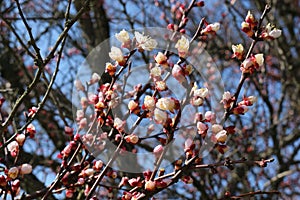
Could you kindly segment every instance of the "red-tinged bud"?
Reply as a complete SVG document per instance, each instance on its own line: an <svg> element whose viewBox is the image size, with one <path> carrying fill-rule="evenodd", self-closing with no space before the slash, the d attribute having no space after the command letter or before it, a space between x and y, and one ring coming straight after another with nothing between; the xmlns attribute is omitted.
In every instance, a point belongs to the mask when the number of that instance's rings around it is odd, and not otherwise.
<svg viewBox="0 0 300 200"><path fill-rule="evenodd" d="M37 107L33 107L29 109L29 112L27 116L30 117L32 117L37 111ZM1 98L0 100L0 107L1 105Z"/></svg>
<svg viewBox="0 0 300 200"><path fill-rule="evenodd" d="M196 112L195 117L194 121L196 121L194 122L201 121L205 118L203 118L203 114L201 113L197 113Z"/></svg>
<svg viewBox="0 0 300 200"><path fill-rule="evenodd" d="M206 6L205 5L204 1L199 1L201 2L197 2L196 1L195 6L200 7Z"/></svg>
<svg viewBox="0 0 300 200"><path fill-rule="evenodd" d="M11 188L12 188L12 192L16 194L14 195L18 195L20 192L20 182L17 178L17 180L12 181Z"/></svg>
<svg viewBox="0 0 300 200"><path fill-rule="evenodd" d="M183 23L186 24L187 23L189 19L186 17L183 19Z"/></svg>
<svg viewBox="0 0 300 200"><path fill-rule="evenodd" d="M145 177L145 180L149 180L152 174L152 171L148 170L147 170L143 172L143 176Z"/></svg>
<svg viewBox="0 0 300 200"><path fill-rule="evenodd" d="M180 158L178 161L177 159L174 163L175 167L174 165L175 170L179 170L181 167L183 162Z"/></svg>
<svg viewBox="0 0 300 200"><path fill-rule="evenodd" d="M63 157L63 156L60 152L57 156L58 159L62 159Z"/></svg>
<svg viewBox="0 0 300 200"><path fill-rule="evenodd" d="M131 200L133 196L130 192L124 191L123 193L122 200Z"/></svg>
<svg viewBox="0 0 300 200"><path fill-rule="evenodd" d="M116 171L112 171L110 175L110 176L112 179L116 179L117 177L117 172Z"/></svg>
<svg viewBox="0 0 300 200"><path fill-rule="evenodd" d="M163 152L163 148L164 149L162 145L159 145L155 147L153 151L153 152L156 157L161 156L159 155Z"/></svg>
<svg viewBox="0 0 300 200"><path fill-rule="evenodd" d="M74 193L74 191L70 189L67 189L66 192L66 198L72 198Z"/></svg>
<svg viewBox="0 0 300 200"><path fill-rule="evenodd" d="M89 82L87 83L90 85L95 84L93 83L98 83L101 78L99 75L100 74L94 73L93 73L91 78Z"/></svg>
<svg viewBox="0 0 300 200"><path fill-rule="evenodd" d="M0 109L5 101L5 98L1 97L0 98Z"/></svg>
<svg viewBox="0 0 300 200"><path fill-rule="evenodd" d="M167 179L163 179L165 180L156 181L156 188L166 188L172 181L173 180Z"/></svg>
<svg viewBox="0 0 300 200"><path fill-rule="evenodd" d="M225 192L225 197L227 197L227 198L231 196L231 193L228 191Z"/></svg>
<svg viewBox="0 0 300 200"><path fill-rule="evenodd" d="M165 171L165 169L164 168L160 168L158 174L159 177L164 175Z"/></svg>
<svg viewBox="0 0 300 200"><path fill-rule="evenodd" d="M179 82L182 83L186 81L185 74L183 70L179 65L175 64L173 68L172 69L172 74L175 79ZM182 55L184 54L180 55L181 57L185 57Z"/></svg>
<svg viewBox="0 0 300 200"><path fill-rule="evenodd" d="M80 163L76 163L71 167L72 171L77 171L77 172L81 170L81 164Z"/></svg>
<svg viewBox="0 0 300 200"><path fill-rule="evenodd" d="M80 139L80 134L78 133L77 132L74 136L74 141L79 141Z"/></svg>
<svg viewBox="0 0 300 200"><path fill-rule="evenodd" d="M192 150L195 148L195 145L192 139L190 138L188 138L185 142L185 149L184 147L185 152Z"/></svg>
<svg viewBox="0 0 300 200"><path fill-rule="evenodd" d="M75 141L71 141L69 145L70 145L71 149L75 150L77 146L77 143Z"/></svg>
<svg viewBox="0 0 300 200"><path fill-rule="evenodd" d="M250 97L245 97L244 96L243 101L239 102L238 104L240 105L251 106L257 101L257 97L253 96L248 96Z"/></svg>
<svg viewBox="0 0 300 200"><path fill-rule="evenodd" d="M31 138L33 138L36 132L35 126L33 124L29 124L26 129L26 133L30 135L28 136Z"/></svg>
<svg viewBox="0 0 300 200"><path fill-rule="evenodd" d="M71 136L73 136L73 130L74 132L73 128L66 126L65 126L64 130L66 135Z"/></svg>
<svg viewBox="0 0 300 200"><path fill-rule="evenodd" d="M218 144L216 147L219 152L223 154L227 152L229 149L230 148L226 145L224 145Z"/></svg>
<svg viewBox="0 0 300 200"><path fill-rule="evenodd" d="M93 169L97 171L100 171L103 166L103 162L101 160L97 160L99 161L94 162Z"/></svg>
<svg viewBox="0 0 300 200"><path fill-rule="evenodd" d="M234 134L236 132L235 127L236 126L229 126L224 129L226 130L228 134Z"/></svg>
<svg viewBox="0 0 300 200"><path fill-rule="evenodd" d="M170 30L174 30L174 24L168 24L167 28Z"/></svg>
<svg viewBox="0 0 300 200"><path fill-rule="evenodd" d="M5 176L4 175L0 175L0 185L1 187L5 187L7 185L7 181Z"/></svg>
<svg viewBox="0 0 300 200"><path fill-rule="evenodd" d="M132 178L128 180L129 185L133 187L142 187L142 184L143 186L141 179L140 181L140 177L136 177L138 178Z"/></svg>
<svg viewBox="0 0 300 200"><path fill-rule="evenodd" d="M192 184L193 183L193 179L189 176L184 176L180 179L185 183L188 184Z"/></svg>
<svg viewBox="0 0 300 200"><path fill-rule="evenodd" d="M252 13L251 13L249 10L245 19L245 23L246 22L252 25L252 26L257 24L257 22L254 17Z"/></svg>
<svg viewBox="0 0 300 200"><path fill-rule="evenodd" d="M232 112L235 114L240 114L241 115L245 114L248 110L248 107L244 105L238 105L238 106L234 108Z"/></svg>
<svg viewBox="0 0 300 200"><path fill-rule="evenodd" d="M79 178L77 182L77 184L82 185L85 183L85 179L83 178Z"/></svg>
<svg viewBox="0 0 300 200"><path fill-rule="evenodd" d="M181 29L180 32L181 34L185 34L186 32L186 30L185 29Z"/></svg>
<svg viewBox="0 0 300 200"><path fill-rule="evenodd" d="M127 177L122 177L121 182L120 180L119 187L121 187L127 185L128 183L129 178Z"/></svg>
<svg viewBox="0 0 300 200"><path fill-rule="evenodd" d="M85 196L87 196L89 194L90 190L91 189L89 185L86 185L86 187L84 191Z"/></svg>

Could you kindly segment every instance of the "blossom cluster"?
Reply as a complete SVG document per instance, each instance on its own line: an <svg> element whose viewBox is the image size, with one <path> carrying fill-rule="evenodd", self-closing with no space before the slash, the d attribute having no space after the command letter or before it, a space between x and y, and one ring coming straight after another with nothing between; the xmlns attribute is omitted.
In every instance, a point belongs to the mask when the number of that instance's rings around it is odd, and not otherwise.
<svg viewBox="0 0 300 200"><path fill-rule="evenodd" d="M273 40L281 36L282 31L269 23L259 31L262 32L258 35L255 34L258 28L257 25L258 25L258 21L255 18L253 14L249 11L245 19L241 25L243 33L244 32L250 37L257 37L264 40Z"/></svg>

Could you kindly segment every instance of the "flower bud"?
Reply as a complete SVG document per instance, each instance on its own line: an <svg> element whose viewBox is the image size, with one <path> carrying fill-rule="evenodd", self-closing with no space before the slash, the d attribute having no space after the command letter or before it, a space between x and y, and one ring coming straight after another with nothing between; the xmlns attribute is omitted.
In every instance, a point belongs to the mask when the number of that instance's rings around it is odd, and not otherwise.
<svg viewBox="0 0 300 200"><path fill-rule="evenodd" d="M215 34L220 28L220 23L216 22L215 23L207 25L206 28L201 31L201 34Z"/></svg>
<svg viewBox="0 0 300 200"><path fill-rule="evenodd" d="M162 145L158 145L153 149L153 153L157 156L158 155L159 156L163 151L164 147Z"/></svg>
<svg viewBox="0 0 300 200"><path fill-rule="evenodd" d="M21 146L24 144L26 138L25 134L19 134L16 136L16 140L20 147Z"/></svg>
<svg viewBox="0 0 300 200"><path fill-rule="evenodd" d="M155 181L153 181L149 180L145 182L145 190L150 191L154 191L156 186L156 185Z"/></svg>
<svg viewBox="0 0 300 200"><path fill-rule="evenodd" d="M223 126L219 124L213 124L212 127L212 131L215 135L216 134L221 131L223 130Z"/></svg>
<svg viewBox="0 0 300 200"><path fill-rule="evenodd" d="M19 169L17 167L13 167L11 168L10 168L7 174L9 178L14 179L16 179L19 173Z"/></svg>
<svg viewBox="0 0 300 200"><path fill-rule="evenodd" d="M77 91L85 91L85 88L80 80L75 80L74 84Z"/></svg>
<svg viewBox="0 0 300 200"><path fill-rule="evenodd" d="M186 81L185 74L183 70L179 65L175 64L172 69L172 74L175 79L179 82L182 83Z"/></svg>
<svg viewBox="0 0 300 200"><path fill-rule="evenodd" d="M97 171L100 171L103 166L103 162L100 160L99 160L95 162L93 168L94 169Z"/></svg>
<svg viewBox="0 0 300 200"><path fill-rule="evenodd" d="M105 72L109 74L111 76L115 75L115 74L117 67L116 66L111 64L112 63L106 63Z"/></svg>
<svg viewBox="0 0 300 200"><path fill-rule="evenodd" d="M139 137L138 136L134 134L130 134L130 135L125 136L125 139L127 143L136 144L139 142Z"/></svg>
<svg viewBox="0 0 300 200"><path fill-rule="evenodd" d="M20 174L30 174L32 171L32 166L29 164L22 164L20 168Z"/></svg>
<svg viewBox="0 0 300 200"><path fill-rule="evenodd" d="M91 85L95 83L99 82L100 78L99 74L95 73L93 73L90 82L89 80L89 85Z"/></svg>
<svg viewBox="0 0 300 200"><path fill-rule="evenodd" d="M223 131L218 132L215 137L216 137L217 141L217 142L224 143L225 143L225 142L227 139L227 131L225 130L221 130Z"/></svg>
<svg viewBox="0 0 300 200"><path fill-rule="evenodd" d="M155 57L156 64L157 63L161 65L163 65L167 64L167 56L162 53L163 52L158 52L158 53Z"/></svg>

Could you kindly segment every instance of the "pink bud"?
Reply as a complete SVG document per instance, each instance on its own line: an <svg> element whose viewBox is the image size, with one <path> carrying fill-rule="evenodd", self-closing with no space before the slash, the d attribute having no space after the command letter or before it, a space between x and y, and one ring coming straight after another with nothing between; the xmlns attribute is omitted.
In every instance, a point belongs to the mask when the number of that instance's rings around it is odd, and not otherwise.
<svg viewBox="0 0 300 200"><path fill-rule="evenodd" d="M21 146L24 144L26 138L25 134L19 134L16 136L16 140L20 147Z"/></svg>
<svg viewBox="0 0 300 200"><path fill-rule="evenodd" d="M128 180L129 185L133 187L142 187L142 180L141 182L140 177L136 177L138 178L132 178Z"/></svg>
<svg viewBox="0 0 300 200"><path fill-rule="evenodd" d="M172 74L175 79L179 82L182 83L186 81L185 75L183 69L178 65L176 63L172 69Z"/></svg>
<svg viewBox="0 0 300 200"><path fill-rule="evenodd" d="M73 136L73 128L66 126L65 126L64 130L66 135Z"/></svg>
<svg viewBox="0 0 300 200"><path fill-rule="evenodd" d="M207 111L205 114L205 120L209 122L213 122L211 123L215 122L216 118L216 117L215 113L211 112L212 111Z"/></svg>
<svg viewBox="0 0 300 200"><path fill-rule="evenodd" d="M20 174L30 174L32 171L32 166L29 164L22 164L20 168Z"/></svg>
<svg viewBox="0 0 300 200"><path fill-rule="evenodd" d="M33 107L29 109L28 117L32 117L37 111L37 107Z"/></svg>
<svg viewBox="0 0 300 200"><path fill-rule="evenodd" d="M206 135L208 128L208 127L205 123L201 122L197 122L197 126L198 132L200 135L204 134L202 135Z"/></svg>
<svg viewBox="0 0 300 200"><path fill-rule="evenodd" d="M103 166L103 162L100 160L99 160L95 162L93 168L98 171L100 171Z"/></svg>
<svg viewBox="0 0 300 200"><path fill-rule="evenodd" d="M155 156L159 156L163 151L164 147L162 145L157 145L153 150L153 154L154 152Z"/></svg>
<svg viewBox="0 0 300 200"><path fill-rule="evenodd" d="M84 129L86 127L87 123L87 119L85 118L84 118L80 120L79 125L79 129Z"/></svg>
<svg viewBox="0 0 300 200"><path fill-rule="evenodd" d="M93 175L95 171L91 168L87 168L89 169L85 169L83 172L83 176L88 177Z"/></svg>
<svg viewBox="0 0 300 200"><path fill-rule="evenodd" d="M167 28L170 30L174 30L174 24L168 24Z"/></svg>
<svg viewBox="0 0 300 200"><path fill-rule="evenodd" d="M32 138L33 138L36 132L35 126L33 124L29 124L26 129L26 133L28 133L31 139Z"/></svg>

